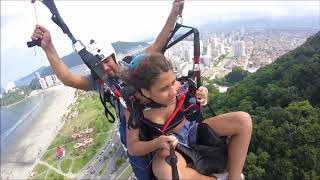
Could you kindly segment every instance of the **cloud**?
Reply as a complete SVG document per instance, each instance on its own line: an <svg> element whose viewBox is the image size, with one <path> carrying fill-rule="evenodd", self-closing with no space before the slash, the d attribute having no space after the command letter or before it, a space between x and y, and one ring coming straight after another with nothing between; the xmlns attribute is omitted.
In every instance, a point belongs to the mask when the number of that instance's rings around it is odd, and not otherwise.
<svg viewBox="0 0 320 180"><path fill-rule="evenodd" d="M154 13L154 9L147 7L143 2L137 3L138 2L110 1L111 2L98 1L94 2L88 1L77 2L73 1L55 1L56 5L62 17L76 38L80 40L85 40L93 38L98 39L108 39L111 41L123 40L130 41L135 41L141 39L145 36L155 35L163 25L166 19ZM27 48L26 42L30 40L31 34L38 19L39 23L49 29L51 33L53 41L60 56L63 56L72 52L71 42L66 35L62 33L61 29L50 20L51 14L44 5L37 1L35 8L30 2L12 1L14 2L5 1L1 9L1 84L14 80L31 72L42 65L49 65L42 50L37 47L36 50L37 55L34 57L34 48ZM166 16L170 12L171 2L160 2L156 3L161 11L162 9ZM154 17L152 21L147 21L148 17ZM141 11L142 8L147 8L143 11ZM153 14L149 16L145 15Z"/></svg>
<svg viewBox="0 0 320 180"><path fill-rule="evenodd" d="M319 15L320 9L320 1L199 1L187 1L184 10L184 18L186 22L197 23L205 23L206 21L223 20L231 20L243 18L264 17L295 16L305 16L312 15L314 16Z"/></svg>
<svg viewBox="0 0 320 180"><path fill-rule="evenodd" d="M61 15L75 37L80 40L84 40L93 38L98 39L108 39L111 41L123 40L124 41L136 41L150 37L155 37L165 23L167 17L171 9L172 1L54 1ZM52 35L53 41L60 56L63 56L72 52L71 43L67 36L62 33L61 29L50 20L51 14L47 8L40 2L36 0L35 7L28 1L1 1L1 65L8 65L3 61L11 61L16 63L23 61L27 58L33 63L29 63L29 69L37 69L34 67L48 63L42 51L38 48L36 57L33 56L34 50L26 48L26 41L29 41L35 25L37 22L35 12L36 11L39 23L49 29ZM308 15L319 16L320 6L320 1L196 1L186 0L183 14L184 24L194 26L198 26L206 23L210 21L216 21L220 22L228 20L235 20L241 18L262 17L267 16L274 17L291 15L298 16L304 16ZM21 71L27 72L25 66ZM11 81L13 77L7 76ZM0 66L2 69L7 67Z"/></svg>

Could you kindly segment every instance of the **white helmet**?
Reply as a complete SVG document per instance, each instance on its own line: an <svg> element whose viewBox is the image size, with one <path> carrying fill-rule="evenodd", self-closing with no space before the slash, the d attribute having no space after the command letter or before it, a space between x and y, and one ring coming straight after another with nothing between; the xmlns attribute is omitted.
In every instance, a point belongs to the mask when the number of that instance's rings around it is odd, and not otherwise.
<svg viewBox="0 0 320 180"><path fill-rule="evenodd" d="M101 42L97 42L94 40L90 40L90 44L87 46L87 50L91 53L96 56L96 55L99 56L101 61L105 60L108 57L113 55L113 58L117 64L118 62L116 56L115 50L114 49L111 43L105 42L106 43Z"/></svg>

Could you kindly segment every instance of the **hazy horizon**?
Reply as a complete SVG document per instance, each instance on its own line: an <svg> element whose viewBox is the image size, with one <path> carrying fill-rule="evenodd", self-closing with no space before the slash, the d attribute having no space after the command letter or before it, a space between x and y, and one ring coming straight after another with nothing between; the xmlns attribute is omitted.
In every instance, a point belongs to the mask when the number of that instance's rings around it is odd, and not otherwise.
<svg viewBox="0 0 320 180"><path fill-rule="evenodd" d="M91 3L88 8L88 1L81 2L71 1L64 2L60 1L55 1L61 16L69 27L72 33L80 40L84 40L90 37L102 37L111 41L137 41L142 40L146 41L154 39L162 28L171 9L172 1L165 1L143 2L137 1L131 2L121 1L117 2L113 1ZM184 24L202 29L209 24L216 24L222 26L231 22L251 20L260 18L275 20L285 18L292 18L292 25L302 27L305 23L308 29L312 26L319 29L320 25L319 14L320 10L318 1L263 1L259 2L247 1L228 1L224 2L218 1L186 1L183 14ZM15 2L3 1L1 8L1 87L3 87L10 81L14 81L28 75L40 67L49 65L45 55L40 48L36 48L36 56L34 56L34 49L26 47L26 42L30 40L31 34L36 23L36 19L33 5L29 2ZM50 20L51 14L39 1L35 5L39 23L48 28L51 32L54 43L58 52L61 57L71 53L72 51L71 43L67 36ZM301 19L306 18L307 21L302 21L294 22L294 18ZM113 16L118 18L108 18L110 14L116 14ZM107 17L102 19L96 18L103 15ZM310 23L310 17L315 17ZM92 27L101 27L93 30ZM87 27L88 28L84 28L84 21ZM23 32L20 27L23 27Z"/></svg>

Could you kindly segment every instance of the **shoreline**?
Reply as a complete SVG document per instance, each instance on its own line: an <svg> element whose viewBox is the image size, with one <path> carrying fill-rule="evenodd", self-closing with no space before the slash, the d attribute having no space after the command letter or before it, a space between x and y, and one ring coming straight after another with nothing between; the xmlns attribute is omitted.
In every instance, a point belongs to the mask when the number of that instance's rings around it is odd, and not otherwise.
<svg viewBox="0 0 320 180"><path fill-rule="evenodd" d="M3 177L3 173L1 173L1 178L5 179L7 177L10 179L24 179L28 178L36 162L42 154L46 150L57 134L59 129L63 126L62 116L69 111L68 107L75 102L75 88L67 87L63 85L60 85L49 88L42 92L44 97L39 108L30 114L30 122L22 123L16 133L16 137L20 137L10 147L6 148L7 154L1 153L1 172L5 172ZM5 174L9 175L5 176Z"/></svg>
<svg viewBox="0 0 320 180"><path fill-rule="evenodd" d="M47 91L45 90L39 89L41 90L35 90L31 91L31 92L30 94L26 96L21 100L5 106L0 106L2 108L10 108L12 106L20 103L31 97L36 96L43 93L43 91ZM33 92L35 93L32 93Z"/></svg>
<svg viewBox="0 0 320 180"><path fill-rule="evenodd" d="M22 117L20 119L14 126L9 129L2 135L1 136L1 141L6 139L11 133L13 131L28 117L29 117L29 115L37 109L41 103L43 99L44 95L42 94L38 95L41 96L41 100L27 113ZM20 102L22 102L21 100Z"/></svg>
<svg viewBox="0 0 320 180"><path fill-rule="evenodd" d="M0 107L4 108L8 108L12 106L20 103L21 102L25 101L27 96L25 97L21 100L17 102L4 106L0 106Z"/></svg>

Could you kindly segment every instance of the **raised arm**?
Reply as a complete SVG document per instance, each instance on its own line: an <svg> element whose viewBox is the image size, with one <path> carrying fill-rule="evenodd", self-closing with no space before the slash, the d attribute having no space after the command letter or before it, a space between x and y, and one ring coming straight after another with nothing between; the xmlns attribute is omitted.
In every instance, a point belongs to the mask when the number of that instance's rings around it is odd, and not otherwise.
<svg viewBox="0 0 320 180"><path fill-rule="evenodd" d="M52 42L50 32L45 28L39 25L36 25L36 27L31 38L34 40L41 39L41 47L44 51L45 52L50 64L51 68L58 78L64 85L72 87L83 90L89 90L90 88L90 82L88 78L84 76L75 74L72 73L59 56Z"/></svg>
<svg viewBox="0 0 320 180"><path fill-rule="evenodd" d="M171 12L170 13L168 17L165 25L156 39L154 43L144 50L144 52L148 53L155 52L161 52L161 51L165 45L170 34L174 28L176 23L177 16L182 13L180 8L183 6L184 2L184 0L174 0L174 1Z"/></svg>

